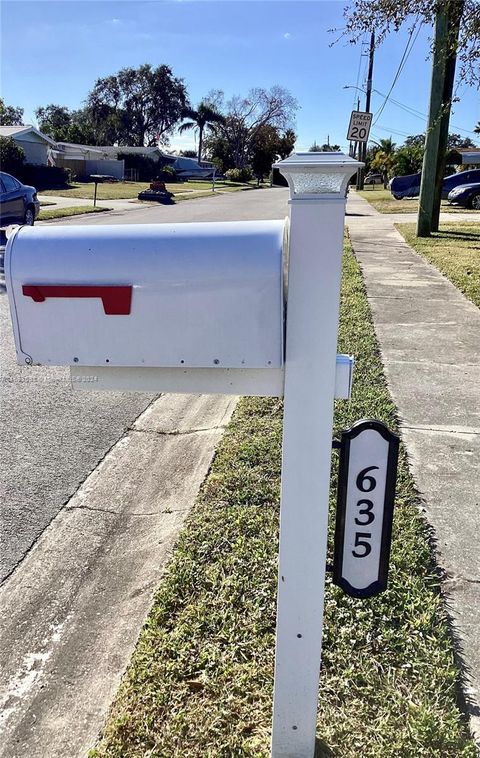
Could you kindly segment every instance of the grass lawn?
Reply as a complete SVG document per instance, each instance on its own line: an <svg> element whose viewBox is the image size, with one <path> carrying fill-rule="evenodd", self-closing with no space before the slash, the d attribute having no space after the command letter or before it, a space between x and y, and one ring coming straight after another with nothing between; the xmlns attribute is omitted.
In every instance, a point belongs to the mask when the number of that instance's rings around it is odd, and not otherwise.
<svg viewBox="0 0 480 758"><path fill-rule="evenodd" d="M61 218L69 216L80 215L88 213L99 213L111 210L112 209L89 206L74 206L72 207L68 207L45 210L41 209L37 221Z"/></svg>
<svg viewBox="0 0 480 758"><path fill-rule="evenodd" d="M395 224L410 246L423 256L449 278L452 283L460 289L462 293L480 307L480 223L457 222L448 225L442 224L440 230L428 238L416 238L415 233L416 224Z"/></svg>
<svg viewBox="0 0 480 758"><path fill-rule="evenodd" d="M243 398L218 448L213 465L179 540L98 745L89 755L93 758L268 758L273 672L282 414L282 403L275 399ZM472 758L477 754L455 700L459 680L440 594L439 578L428 542L428 529L419 512L413 483L403 450L400 461L389 587L380 597L362 601L347 597L327 579L324 644L319 711L318 732L338 758ZM335 432L362 417L375 417L396 428L396 409L389 396L359 267L348 245L345 254L339 350L357 355L352 401L336 401ZM336 480L332 475L331 507L333 516Z"/></svg>
<svg viewBox="0 0 480 758"><path fill-rule="evenodd" d="M137 198L138 194L149 187L149 182L118 182L98 184L97 199L101 200L122 199L130 199ZM47 190L39 193L40 198L51 196L57 196L87 199L94 198L94 182L89 183L73 183L66 188ZM211 181L188 181L181 183L166 184L167 189L175 194L211 190L212 185ZM244 188L250 188L254 185L242 184L235 184L228 182L215 182L216 189L221 191L228 190L232 191Z"/></svg>
<svg viewBox="0 0 480 758"><path fill-rule="evenodd" d="M395 200L389 190L374 187L357 192L361 197L365 199L377 210L382 213L417 213L418 209L418 198ZM470 210L456 206L450 205L447 200L442 200L441 207L441 212L456 213L477 213L477 211Z"/></svg>

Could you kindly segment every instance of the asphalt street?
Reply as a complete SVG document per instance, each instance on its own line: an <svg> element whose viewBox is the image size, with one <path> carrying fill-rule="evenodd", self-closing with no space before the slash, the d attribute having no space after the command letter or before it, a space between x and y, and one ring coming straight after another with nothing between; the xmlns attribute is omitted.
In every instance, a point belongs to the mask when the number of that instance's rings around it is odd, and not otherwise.
<svg viewBox="0 0 480 758"><path fill-rule="evenodd" d="M70 386L68 368L17 367L6 295L0 295L0 459L2 463L0 479L0 581L4 580L21 562L32 546L89 474L93 470L152 400L152 396L140 394L100 393L74 393ZM56 221L54 225L121 224L281 218L287 214L287 190L272 189L233 193L183 202L172 206L144 207L126 212L115 212Z"/></svg>

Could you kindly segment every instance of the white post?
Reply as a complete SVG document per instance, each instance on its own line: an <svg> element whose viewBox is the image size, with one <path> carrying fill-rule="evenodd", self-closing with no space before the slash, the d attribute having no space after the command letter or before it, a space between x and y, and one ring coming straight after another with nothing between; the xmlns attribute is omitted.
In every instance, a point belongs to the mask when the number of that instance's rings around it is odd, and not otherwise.
<svg viewBox="0 0 480 758"><path fill-rule="evenodd" d="M272 739L272 758L312 758L314 754L322 635L324 591L335 372L346 187L348 180L360 164L341 153L308 153L294 155L276 165L289 182L291 212L285 376L285 405L283 447L275 682Z"/></svg>

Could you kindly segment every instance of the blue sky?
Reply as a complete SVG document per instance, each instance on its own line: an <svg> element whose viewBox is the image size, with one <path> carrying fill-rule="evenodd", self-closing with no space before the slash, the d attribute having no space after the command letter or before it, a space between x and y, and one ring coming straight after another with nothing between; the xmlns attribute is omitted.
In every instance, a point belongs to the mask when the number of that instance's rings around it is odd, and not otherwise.
<svg viewBox="0 0 480 758"><path fill-rule="evenodd" d="M278 83L291 91L301 105L297 115L297 149L308 148L312 141L338 143L345 150L349 114L358 93L343 85L363 86L367 62L360 45L353 46L343 40L331 46L336 37L327 30L343 26L342 11L347 1L257 0L158 0L151 2L77 0L35 1L5 0L2 4L2 42L1 93L8 104L25 107L25 121L35 124L34 109L52 102L74 108L81 106L96 78L110 74L125 66L168 64L185 82L194 105L212 88L224 90L226 97L245 94L252 85L266 88ZM428 58L430 29L422 26L391 98L421 114L427 114L431 65ZM378 110L390 88L409 36L406 29L390 35L375 55L372 110ZM372 130L373 140L390 136L400 145L406 135L424 131L425 116L414 115L390 100ZM471 132L480 117L480 93L457 82L459 102L455 103L451 129L480 142ZM193 134L173 137L171 146L179 148L193 147Z"/></svg>

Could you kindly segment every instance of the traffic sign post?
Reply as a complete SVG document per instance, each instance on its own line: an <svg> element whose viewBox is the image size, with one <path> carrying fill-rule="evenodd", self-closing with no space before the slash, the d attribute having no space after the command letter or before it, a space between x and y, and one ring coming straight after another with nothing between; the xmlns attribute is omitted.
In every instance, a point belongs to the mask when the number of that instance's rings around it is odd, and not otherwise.
<svg viewBox="0 0 480 758"><path fill-rule="evenodd" d="M373 115L371 112L352 111L347 136L347 140L352 141L365 143L368 142Z"/></svg>

